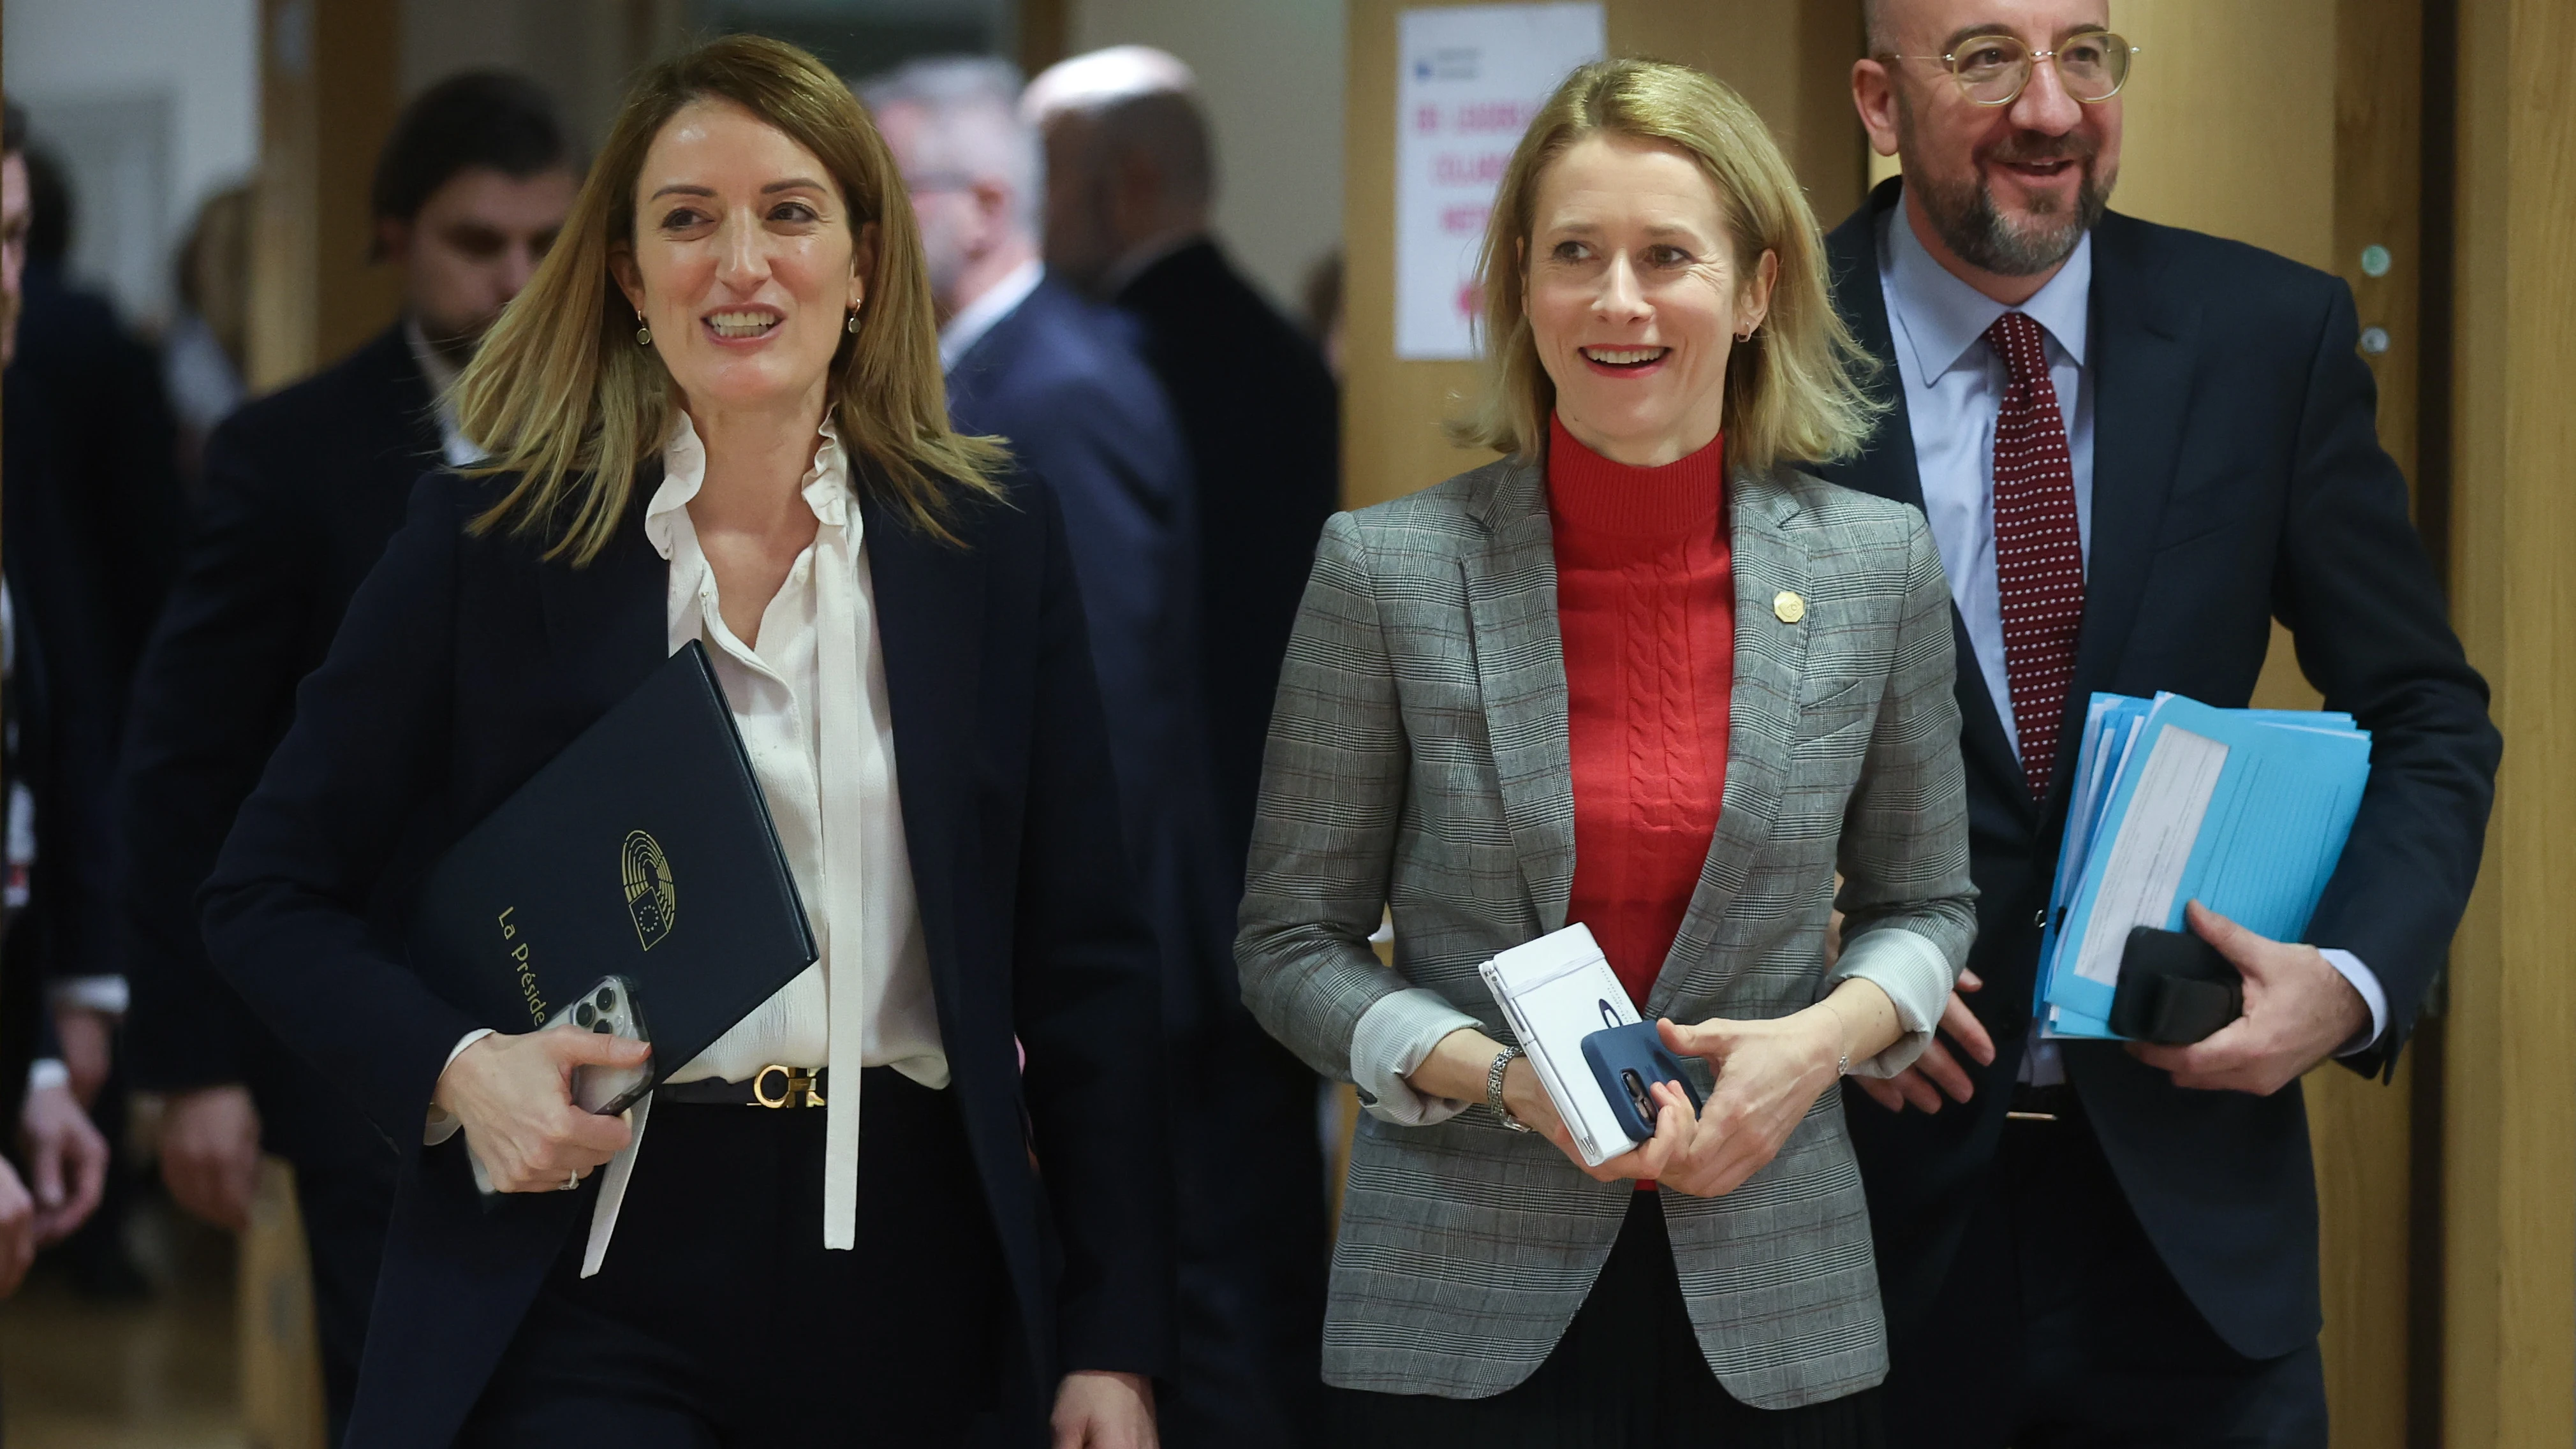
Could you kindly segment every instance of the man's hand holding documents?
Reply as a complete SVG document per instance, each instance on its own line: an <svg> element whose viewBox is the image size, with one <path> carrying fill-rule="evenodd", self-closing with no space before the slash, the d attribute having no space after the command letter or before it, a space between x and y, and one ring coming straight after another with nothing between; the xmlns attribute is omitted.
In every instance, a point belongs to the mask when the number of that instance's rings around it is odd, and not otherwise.
<svg viewBox="0 0 2576 1449"><path fill-rule="evenodd" d="M2188 906L2188 928L2220 951L2244 976L2244 1015L2210 1037L2186 1047L2131 1043L2127 1049L2140 1060L2171 1074L2177 1087L2271 1094L2334 1054L2370 1023L2369 1009L2357 990L2314 946L2268 940L2195 901Z"/></svg>
<svg viewBox="0 0 2576 1449"><path fill-rule="evenodd" d="M2183 929L2187 903L2198 902L2272 945L2299 938L2336 865L2368 780L2369 739L2346 714L2216 709L2170 693L2151 700L2097 693L2089 704L2040 956L2042 1030L2058 1038L2116 1038L2109 1022L2130 934L2134 928ZM2222 950L2241 973L2245 963Z"/></svg>
<svg viewBox="0 0 2576 1449"><path fill-rule="evenodd" d="M2151 700L2103 694L2090 701L2041 951L2038 1012L2043 1033L2054 1038L2119 1039L2108 1024L2129 931L2140 926L2189 931L2214 947L2242 977L2242 1015L2188 1047L2130 1042L2129 1052L2189 1088L2270 1094L2365 1035L2374 1017L2358 988L2316 946L2296 943L2337 864L2368 779L2369 735L2338 713L2216 709L2170 693ZM1883 1107L1929 1111L1971 1097L1971 1073L1936 1041L1919 1066L1887 1082L1861 1084ZM1992 1062L1994 1048L1955 992L1941 1028L1975 1062Z"/></svg>

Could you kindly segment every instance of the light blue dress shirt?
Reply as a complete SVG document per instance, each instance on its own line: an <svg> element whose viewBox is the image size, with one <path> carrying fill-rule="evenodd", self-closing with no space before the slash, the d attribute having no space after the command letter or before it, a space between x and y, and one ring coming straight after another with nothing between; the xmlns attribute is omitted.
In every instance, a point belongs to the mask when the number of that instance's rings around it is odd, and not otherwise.
<svg viewBox="0 0 2576 1449"><path fill-rule="evenodd" d="M1994 542L1992 458L1997 415L2010 378L2004 361L1983 336L2006 311L2021 310L2038 324L2067 437L2080 535L2089 580L2094 468L2094 370L2088 355L2092 258L2089 232L2051 280L2017 309L1993 300L1945 269L1924 247L1898 206L1878 218L1879 276L1908 414L1926 516L1978 669L2017 758L2018 732L2010 700ZM2374 974L2348 951L2327 948L2322 954L2358 991L2370 1011L2370 1027L2340 1054L2360 1051L2383 1034L2387 1019L2386 994ZM2022 1079L2041 1085L2064 1079L2056 1043L2035 1034L2022 1064Z"/></svg>

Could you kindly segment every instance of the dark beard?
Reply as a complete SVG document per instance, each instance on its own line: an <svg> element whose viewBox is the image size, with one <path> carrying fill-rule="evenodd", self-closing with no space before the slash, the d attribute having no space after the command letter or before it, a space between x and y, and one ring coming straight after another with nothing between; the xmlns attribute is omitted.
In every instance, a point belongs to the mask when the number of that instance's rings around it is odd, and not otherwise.
<svg viewBox="0 0 2576 1449"><path fill-rule="evenodd" d="M1983 178L1954 185L1921 185L1924 209L1939 236L1954 255L1971 266L2001 276L2034 276L2062 263L2107 209L2107 192L2088 167L2081 183L2074 213L2059 213L2053 205L2032 208L2032 225L2017 228L2001 214Z"/></svg>
<svg viewBox="0 0 2576 1449"><path fill-rule="evenodd" d="M2023 133L1981 153L1979 159L2011 163L2063 159L2078 163L2082 174L2074 213L2059 212L2054 202L2037 203L2019 228L2002 214L1982 173L1954 183L1936 183L1908 174L1907 183L1918 188L1926 217L1951 253L1972 267L2000 276L2033 276L2061 264L2106 211L2110 185L2095 169L2096 146L2080 136L2048 137ZM1911 116L1903 113L1901 143L1910 151Z"/></svg>

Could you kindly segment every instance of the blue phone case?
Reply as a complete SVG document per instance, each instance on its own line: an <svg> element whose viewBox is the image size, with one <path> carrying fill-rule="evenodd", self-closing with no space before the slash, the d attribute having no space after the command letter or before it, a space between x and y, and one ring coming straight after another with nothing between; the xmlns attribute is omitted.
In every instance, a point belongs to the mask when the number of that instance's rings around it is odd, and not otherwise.
<svg viewBox="0 0 2576 1449"><path fill-rule="evenodd" d="M1696 1112L1703 1101L1683 1070L1680 1060L1662 1044L1654 1022L1637 1022L1593 1032L1583 1039L1582 1052L1624 1131L1632 1142L1641 1143L1652 1137L1655 1105L1647 1091L1657 1082L1670 1081L1679 1085Z"/></svg>

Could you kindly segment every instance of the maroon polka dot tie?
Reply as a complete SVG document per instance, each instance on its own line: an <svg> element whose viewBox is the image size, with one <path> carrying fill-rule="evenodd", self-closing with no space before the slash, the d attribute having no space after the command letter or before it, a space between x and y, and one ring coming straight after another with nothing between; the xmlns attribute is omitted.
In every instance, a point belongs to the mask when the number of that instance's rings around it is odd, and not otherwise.
<svg viewBox="0 0 2576 1449"><path fill-rule="evenodd" d="M2084 566L2068 440L2037 324L2020 312L2005 312L1983 336L2008 367L2009 382L1997 415L1993 458L1994 536L2007 672L2021 759L2032 797L2045 798L2051 781L2068 694L2073 681L2084 602Z"/></svg>

